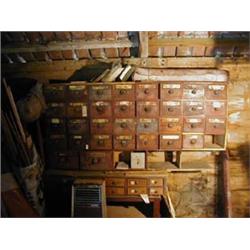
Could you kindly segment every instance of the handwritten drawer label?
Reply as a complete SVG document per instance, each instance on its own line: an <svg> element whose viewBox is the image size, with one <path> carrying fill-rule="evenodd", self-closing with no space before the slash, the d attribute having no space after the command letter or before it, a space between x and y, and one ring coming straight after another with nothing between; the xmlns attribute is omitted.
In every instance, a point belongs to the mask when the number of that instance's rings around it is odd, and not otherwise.
<svg viewBox="0 0 250 250"><path fill-rule="evenodd" d="M163 102L163 105L170 106L180 106L181 104L181 102L177 101L179 102L173 101L166 101L168 102Z"/></svg>
<svg viewBox="0 0 250 250"><path fill-rule="evenodd" d="M180 89L181 85L180 87L180 84L163 84L162 87L164 89Z"/></svg>
<svg viewBox="0 0 250 250"><path fill-rule="evenodd" d="M210 85L208 86L209 90L222 90L220 91L224 90L225 86L223 85Z"/></svg>
<svg viewBox="0 0 250 250"><path fill-rule="evenodd" d="M132 89L132 85L116 85L115 88L118 89Z"/></svg>
<svg viewBox="0 0 250 250"><path fill-rule="evenodd" d="M180 139L180 136L178 135L162 135L161 138L165 140L166 139L176 140Z"/></svg>

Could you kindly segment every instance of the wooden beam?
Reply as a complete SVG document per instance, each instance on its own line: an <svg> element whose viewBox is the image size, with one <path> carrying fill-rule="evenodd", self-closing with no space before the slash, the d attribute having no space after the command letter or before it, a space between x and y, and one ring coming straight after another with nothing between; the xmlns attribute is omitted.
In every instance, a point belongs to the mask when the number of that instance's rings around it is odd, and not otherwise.
<svg viewBox="0 0 250 250"><path fill-rule="evenodd" d="M22 44L15 44L7 45L2 48L1 53L28 53L39 52L56 51L75 50L86 49L117 48L132 47L132 42L128 39L123 39L121 40L117 40L113 41L109 40L97 40L87 41L83 40L67 41L52 41L45 45L39 44L26 44L28 43Z"/></svg>
<svg viewBox="0 0 250 250"><path fill-rule="evenodd" d="M178 46L176 47L183 46L211 46L249 46L249 39L243 38L236 39L234 38L228 39L230 38L188 38L171 37L167 38L157 38L159 39L154 38L149 40L149 46L163 47L168 46Z"/></svg>
<svg viewBox="0 0 250 250"><path fill-rule="evenodd" d="M93 64L99 61L106 62L120 62L124 64L129 64L134 65L139 67L150 68L186 68L193 69L191 68L217 69L228 70L230 74L230 79L234 81L242 81L249 80L250 76L250 64L249 59L239 59L235 60L228 58L222 59L218 59L211 57L187 57L183 58L179 57L173 58L147 58L143 59L139 58L116 59L90 60L89 59L76 61L70 60L57 61L49 62L33 62L22 64L18 63L10 64L2 64L2 74L7 77L25 77L37 79L42 79L59 80L57 79L66 80L77 70L88 64Z"/></svg>
<svg viewBox="0 0 250 250"><path fill-rule="evenodd" d="M139 32L140 44L140 57L143 58L147 58L148 56L148 32Z"/></svg>

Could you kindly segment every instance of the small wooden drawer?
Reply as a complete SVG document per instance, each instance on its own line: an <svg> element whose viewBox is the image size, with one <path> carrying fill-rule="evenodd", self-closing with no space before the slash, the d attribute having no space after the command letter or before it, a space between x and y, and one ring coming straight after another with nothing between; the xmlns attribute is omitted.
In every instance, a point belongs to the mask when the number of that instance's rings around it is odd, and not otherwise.
<svg viewBox="0 0 250 250"><path fill-rule="evenodd" d="M170 117L168 118L160 118L159 121L159 132L162 133L180 133L182 130L182 118L180 117Z"/></svg>
<svg viewBox="0 0 250 250"><path fill-rule="evenodd" d="M207 117L206 120L206 134L210 134L217 135L225 134L226 130L226 120L225 118L215 117Z"/></svg>
<svg viewBox="0 0 250 250"><path fill-rule="evenodd" d="M70 135L69 138L69 148L72 150L85 150L89 148L88 144L88 140L86 136L85 134L85 136L81 135Z"/></svg>
<svg viewBox="0 0 250 250"><path fill-rule="evenodd" d="M81 135L87 134L89 133L89 129L88 120L85 118L81 119L68 119L67 123L68 131L69 134L74 135L76 134Z"/></svg>
<svg viewBox="0 0 250 250"><path fill-rule="evenodd" d="M130 100L130 101L135 99L135 85L133 84L127 84L123 83L125 84L119 84L113 85L113 96L115 100Z"/></svg>
<svg viewBox="0 0 250 250"><path fill-rule="evenodd" d="M150 178L148 181L149 186L156 187L162 187L163 185L163 179L161 178Z"/></svg>
<svg viewBox="0 0 250 250"><path fill-rule="evenodd" d="M204 97L205 92L204 85L200 84L193 84L185 83L187 84L183 84L183 98L186 99L203 99Z"/></svg>
<svg viewBox="0 0 250 250"><path fill-rule="evenodd" d="M113 146L114 144L114 149L117 150L134 150L135 148L135 136L129 135L115 135L113 141L114 139Z"/></svg>
<svg viewBox="0 0 250 250"><path fill-rule="evenodd" d="M144 102L142 101L138 101L137 104L137 116L140 117L149 118L158 117L159 115L159 105L158 101L153 101L147 102L149 101Z"/></svg>
<svg viewBox="0 0 250 250"><path fill-rule="evenodd" d="M132 186L140 186L138 187L145 186L145 188L147 184L147 180L146 179L138 178L129 178L127 183L129 187Z"/></svg>
<svg viewBox="0 0 250 250"><path fill-rule="evenodd" d="M137 124L137 133L157 133L158 131L158 121L157 119L143 118L142 119L138 119Z"/></svg>
<svg viewBox="0 0 250 250"><path fill-rule="evenodd" d="M81 169L98 170L113 169L112 154L112 152L110 151L88 151L84 152L81 152L80 155L80 167Z"/></svg>
<svg viewBox="0 0 250 250"><path fill-rule="evenodd" d="M70 118L78 118L87 117L88 115L87 104L85 103L69 103L67 107L67 117Z"/></svg>
<svg viewBox="0 0 250 250"><path fill-rule="evenodd" d="M62 151L67 150L67 139L65 135L49 135L47 139L46 147L50 152L50 150L53 151Z"/></svg>
<svg viewBox="0 0 250 250"><path fill-rule="evenodd" d="M153 196L156 195L162 195L163 193L163 188L159 187L150 187L149 190L149 195Z"/></svg>
<svg viewBox="0 0 250 250"><path fill-rule="evenodd" d="M158 98L158 84L156 83L149 83L147 84L137 84L136 87L136 99L139 100L157 100Z"/></svg>
<svg viewBox="0 0 250 250"><path fill-rule="evenodd" d="M204 102L202 101L184 101L183 103L184 115L189 116L203 115L204 113Z"/></svg>
<svg viewBox="0 0 250 250"><path fill-rule="evenodd" d="M125 185L125 179L123 178L108 178L104 181L106 181L106 186L110 187L108 186L120 187L124 187Z"/></svg>
<svg viewBox="0 0 250 250"><path fill-rule="evenodd" d="M160 149L165 150L176 150L181 149L181 135L177 135L178 134L174 135L160 135Z"/></svg>
<svg viewBox="0 0 250 250"><path fill-rule="evenodd" d="M106 190L106 194L108 197L117 196L121 196L125 195L125 189L121 187L107 187Z"/></svg>
<svg viewBox="0 0 250 250"><path fill-rule="evenodd" d="M88 92L87 85L85 84L71 84L67 86L67 98L69 102L76 101L86 102L88 99Z"/></svg>
<svg viewBox="0 0 250 250"><path fill-rule="evenodd" d="M66 131L65 120L62 118L49 118L51 119L46 119L46 124L47 130L45 131L49 133L46 134L64 134Z"/></svg>
<svg viewBox="0 0 250 250"><path fill-rule="evenodd" d="M183 131L186 132L204 132L205 130L205 118L202 116L198 116L194 117L184 117Z"/></svg>
<svg viewBox="0 0 250 250"><path fill-rule="evenodd" d="M90 123L91 129L91 133L96 134L98 133L103 134L111 134L112 132L112 121L111 119L107 119L104 118L100 119L91 119L91 125Z"/></svg>
<svg viewBox="0 0 250 250"><path fill-rule="evenodd" d="M211 100L217 100L226 99L227 97L227 89L225 84L207 84L206 89L206 95L205 93L206 99Z"/></svg>
<svg viewBox="0 0 250 250"><path fill-rule="evenodd" d="M117 118L131 118L135 117L135 102L133 101L115 101L113 107L114 112L114 116Z"/></svg>
<svg viewBox="0 0 250 250"><path fill-rule="evenodd" d="M96 102L92 102L90 108L91 117L94 118L108 118L112 117L112 107L111 102L105 101L100 101Z"/></svg>
<svg viewBox="0 0 250 250"><path fill-rule="evenodd" d="M77 153L76 152L72 152L68 151L66 152L50 152L48 155L48 164L49 168L56 169L79 169L79 158Z"/></svg>
<svg viewBox="0 0 250 250"><path fill-rule="evenodd" d="M170 83L161 83L160 96L162 100L166 99L165 100L182 98L182 85L179 83L174 83L168 82Z"/></svg>
<svg viewBox="0 0 250 250"><path fill-rule="evenodd" d="M112 136L110 135L91 135L91 141L90 145L92 150L96 150L101 149L111 150L112 148Z"/></svg>
<svg viewBox="0 0 250 250"><path fill-rule="evenodd" d="M66 111L65 104L63 103L49 103L47 104L46 115L48 117L65 117L66 115Z"/></svg>
<svg viewBox="0 0 250 250"><path fill-rule="evenodd" d="M206 101L206 115L213 116L225 116L226 114L226 101Z"/></svg>
<svg viewBox="0 0 250 250"><path fill-rule="evenodd" d="M160 104L160 110L161 116L168 116L172 117L177 116L181 116L182 114L182 102L179 100L173 100L169 101L161 101Z"/></svg>
<svg viewBox="0 0 250 250"><path fill-rule="evenodd" d="M54 85L49 84L44 86L44 92L45 100L48 102L57 102L64 101L66 96L65 93L65 86L63 85L58 85L52 84Z"/></svg>
<svg viewBox="0 0 250 250"><path fill-rule="evenodd" d="M204 147L204 137L203 135L193 134L184 134L183 137L183 149L199 149Z"/></svg>
<svg viewBox="0 0 250 250"><path fill-rule="evenodd" d="M151 134L145 135L145 134L143 135L138 135L137 138L137 149L140 150L153 150L158 149L158 136L155 134Z"/></svg>
<svg viewBox="0 0 250 250"><path fill-rule="evenodd" d="M113 126L114 134L134 134L135 132L135 120L133 119L115 119L114 122Z"/></svg>
<svg viewBox="0 0 250 250"><path fill-rule="evenodd" d="M147 188L145 187L129 187L128 190L128 195L134 195L134 196L142 194L147 194Z"/></svg>
<svg viewBox="0 0 250 250"><path fill-rule="evenodd" d="M97 85L93 86L89 86L89 90L90 100L111 100L112 96L112 90L111 85Z"/></svg>

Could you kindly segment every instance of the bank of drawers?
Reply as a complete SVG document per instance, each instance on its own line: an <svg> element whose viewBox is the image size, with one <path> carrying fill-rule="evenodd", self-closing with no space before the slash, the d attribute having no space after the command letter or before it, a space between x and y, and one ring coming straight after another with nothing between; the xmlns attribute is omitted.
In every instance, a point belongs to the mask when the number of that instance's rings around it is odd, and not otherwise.
<svg viewBox="0 0 250 250"><path fill-rule="evenodd" d="M54 84L46 86L44 90L48 108L46 114L46 144L49 150L57 152L70 150L79 152L91 150L95 151L110 150L166 150L199 149L204 148L204 141L205 135L224 135L226 128L227 100L227 88L226 83L214 82L134 82L105 84L78 83L67 84Z"/></svg>
<svg viewBox="0 0 250 250"><path fill-rule="evenodd" d="M106 178L106 188L107 196L110 197L117 197L126 195L129 196L138 196L141 194L147 194L150 196L155 196L162 195L164 192L164 181L162 177L139 178L135 177L137 178Z"/></svg>

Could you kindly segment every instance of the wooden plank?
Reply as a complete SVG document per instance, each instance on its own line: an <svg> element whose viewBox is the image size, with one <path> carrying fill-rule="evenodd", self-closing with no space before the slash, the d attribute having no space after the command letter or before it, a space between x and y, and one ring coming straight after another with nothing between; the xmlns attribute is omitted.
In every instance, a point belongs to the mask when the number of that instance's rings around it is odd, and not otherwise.
<svg viewBox="0 0 250 250"><path fill-rule="evenodd" d="M127 39L123 39L121 40L113 40L115 41L109 40L94 40L88 41L84 40L66 41L52 41L45 45L39 44L32 44L34 45L26 44L21 44L19 45L15 44L11 44L7 46L2 47L1 53L17 53L34 52L57 51L80 49L91 49L112 48L121 48L132 47L132 42Z"/></svg>
<svg viewBox="0 0 250 250"><path fill-rule="evenodd" d="M140 46L139 48L140 52L140 57L143 58L147 58L148 56L148 32L139 32Z"/></svg>
<svg viewBox="0 0 250 250"><path fill-rule="evenodd" d="M249 46L249 37L248 39L242 38L236 38L238 39L232 38L233 39L227 38L215 38L217 39L211 38L188 38L172 37L166 38L155 38L149 39L149 46L157 46L161 47L168 46L179 46L177 47L186 46L197 46L195 45L204 46L216 46L235 45L235 46L242 45Z"/></svg>

